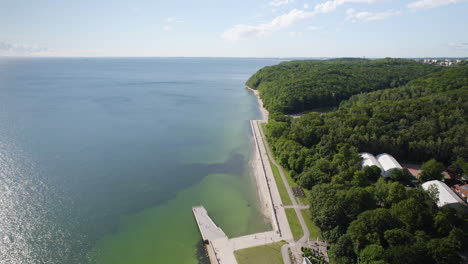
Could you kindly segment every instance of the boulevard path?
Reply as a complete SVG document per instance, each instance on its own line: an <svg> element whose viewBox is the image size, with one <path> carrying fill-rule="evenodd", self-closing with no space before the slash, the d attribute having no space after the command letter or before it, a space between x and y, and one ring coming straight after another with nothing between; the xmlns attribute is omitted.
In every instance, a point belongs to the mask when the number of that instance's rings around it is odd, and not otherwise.
<svg viewBox="0 0 468 264"><path fill-rule="evenodd" d="M260 97L258 90L251 89L250 87L247 87L256 97L258 101L262 115L262 120L256 122L260 133L263 145L270 159L274 166L276 166L280 174L289 196L292 202L292 206L287 206L284 208L294 208L304 234L299 240L295 242L292 240L281 248L284 264L291 264L288 249L291 249L292 254L292 258L298 263L302 263L302 254L301 247L305 246L309 240L310 234L302 214L300 210L308 208L307 206L303 205L298 205L297 201L293 194L292 189L287 180L282 167L275 160L271 150L267 141L264 134L263 129L261 124L268 122L269 113L264 106L263 102Z"/></svg>
<svg viewBox="0 0 468 264"><path fill-rule="evenodd" d="M273 231L259 233L233 238L228 238L221 229L214 222L208 215L207 211L202 207L193 207L192 209L204 241L209 242L207 247L210 257L211 263L222 264L237 264L234 254L234 251L246 248L264 245L285 240L287 243L294 243L293 238L287 218L274 177L267 155L267 150L258 123L263 122L262 120L251 120L251 124L257 155L256 160L255 172L257 176L257 184L261 187L257 188L263 193L259 193L263 198L262 200L267 203L267 207L271 212L271 216ZM288 252L286 250L286 254L282 257L289 260ZM287 264L291 262L284 262Z"/></svg>
<svg viewBox="0 0 468 264"><path fill-rule="evenodd" d="M282 246L281 251L284 264L291 264L291 259L289 253L290 249L294 263L302 263L302 256L301 247L306 245L310 235L300 210L308 208L307 206L298 204L296 200L282 168L274 159L263 132L262 124L267 122L268 118L268 113L259 97L258 92L247 87L250 90L255 94L259 102L262 115L262 120L250 120L257 156L254 161L255 165L254 167L257 178L258 190L266 209L271 213L271 218L273 231L258 233L235 238L228 238L221 229L212 221L207 212L203 207L196 207L192 208L195 217L204 241L208 243L207 247L212 264L237 264L234 254L234 251L247 248L269 244L281 241L285 241L288 243ZM302 228L304 236L297 241L294 241L284 208L294 208ZM283 206L276 182L270 164L270 159L273 165L277 167L288 194L292 202L292 206Z"/></svg>
<svg viewBox="0 0 468 264"><path fill-rule="evenodd" d="M266 139L264 135L263 129L260 129L264 144L271 161L273 165L277 167L286 188L288 194L292 203L292 207L286 206L288 208L294 208L304 234L298 241L290 243L283 245L281 249L283 258L284 264L289 264L291 263L288 252L288 249L291 249L293 259L295 260L295 263L302 263L302 254L301 247L305 246L309 239L310 234L302 214L300 210L305 208L306 210L309 206L300 205L298 204L291 187L287 181L286 177L282 168L276 161L273 157L273 155Z"/></svg>

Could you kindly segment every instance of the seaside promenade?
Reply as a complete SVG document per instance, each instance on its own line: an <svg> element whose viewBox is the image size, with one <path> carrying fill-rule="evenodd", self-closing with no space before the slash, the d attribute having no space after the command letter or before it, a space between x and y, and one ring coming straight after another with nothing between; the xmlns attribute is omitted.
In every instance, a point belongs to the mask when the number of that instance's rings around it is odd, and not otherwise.
<svg viewBox="0 0 468 264"><path fill-rule="evenodd" d="M251 120L251 125L255 147L254 172L256 176L257 185L261 199L265 204L266 209L271 212L272 231L262 232L234 238L228 238L209 216L205 208L201 206L193 207L192 209L204 241L207 246L208 253L212 264L237 264L234 254L234 251L247 248L269 244L281 241L293 242L293 238L284 208L282 204L280 196L268 158L266 149L258 125L263 120Z"/></svg>
<svg viewBox="0 0 468 264"><path fill-rule="evenodd" d="M309 237L309 231L299 210L306 206L298 205L290 187L280 166L272 158L272 163L278 167L283 181L286 186L288 194L293 202L292 206L283 206L277 185L272 170L268 156L273 157L262 131L261 124L267 122L268 118L268 113L259 97L258 91L246 87L255 94L259 102L262 115L262 120L250 120L250 123L253 135L255 149L253 162L259 196L264 206L265 213L271 220L273 230L234 238L228 238L222 230L209 216L205 208L201 206L193 207L192 209L207 249L212 264L237 264L234 253L234 251L247 248L269 244L281 241L288 242L281 249L284 264L291 264L289 253L290 248L294 260L300 260L302 252L299 250L307 241ZM285 208L294 208L298 217L303 230L304 236L295 243L286 215Z"/></svg>

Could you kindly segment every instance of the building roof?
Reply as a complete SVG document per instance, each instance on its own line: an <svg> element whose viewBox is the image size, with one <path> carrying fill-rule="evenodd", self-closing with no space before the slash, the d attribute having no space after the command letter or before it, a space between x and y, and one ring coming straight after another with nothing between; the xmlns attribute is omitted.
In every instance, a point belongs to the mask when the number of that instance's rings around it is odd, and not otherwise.
<svg viewBox="0 0 468 264"><path fill-rule="evenodd" d="M455 204L459 203L464 204L463 200L444 183L440 181L436 180L432 180L434 181L429 181L422 184L422 188L426 191L428 190L430 186L434 185L437 189L439 193L437 205L441 207L447 204Z"/></svg>
<svg viewBox="0 0 468 264"><path fill-rule="evenodd" d="M402 166L398 163L394 157L386 153L382 153L382 154L377 155L376 159L380 164L383 170L386 171L397 168L402 170Z"/></svg>
<svg viewBox="0 0 468 264"><path fill-rule="evenodd" d="M467 197L468 195L468 184L463 185L459 185L457 184L452 187L455 188L457 191L462 193L466 195Z"/></svg>
<svg viewBox="0 0 468 264"><path fill-rule="evenodd" d="M365 153L359 153L363 160L362 161L362 168L364 168L366 166L373 166L373 165L377 166L382 169L381 165L380 164L377 160L372 154L364 152Z"/></svg>

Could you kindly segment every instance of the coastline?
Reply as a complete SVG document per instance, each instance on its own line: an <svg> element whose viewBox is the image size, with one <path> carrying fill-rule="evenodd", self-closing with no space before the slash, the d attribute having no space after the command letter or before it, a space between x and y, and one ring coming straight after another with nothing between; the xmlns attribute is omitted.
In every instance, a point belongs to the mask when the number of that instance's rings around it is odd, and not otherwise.
<svg viewBox="0 0 468 264"><path fill-rule="evenodd" d="M260 97L259 92L258 90L255 90L251 88L246 85L246 88L252 92L256 97L260 108L261 114L262 116L261 121L266 122L267 122L269 117L269 113L264 106L263 102Z"/></svg>
<svg viewBox="0 0 468 264"><path fill-rule="evenodd" d="M255 179L258 197L261 204L260 208L261 212L268 221L272 224L272 228L274 228L273 224L273 220L274 216L272 212L270 196L270 192L268 188L267 184L264 179L263 165L261 160L261 156L257 148L256 136L255 135L255 130L253 126L259 124L251 120L250 124L252 131L252 141L251 139L252 147L252 158L249 162ZM267 122L269 113L265 108L261 99L258 91L246 86L246 88L250 91L256 96L259 107L260 108L261 116L259 123Z"/></svg>
<svg viewBox="0 0 468 264"><path fill-rule="evenodd" d="M234 252L238 250L265 245L281 241L287 242L281 248L281 254L285 264L291 264L288 251L288 245L295 242L288 220L272 170L267 147L260 125L267 122L268 118L268 112L264 107L262 102L257 92L247 87L251 91L257 96L262 116L262 120L250 120L250 124L252 131L252 140L253 154L250 163L252 167L255 178L258 197L261 203L262 214L266 216L271 224L272 230L268 231L230 238L225 235L221 228L216 225L211 219L203 206L196 206L192 208L195 217L212 264L222 263L223 264L238 264Z"/></svg>

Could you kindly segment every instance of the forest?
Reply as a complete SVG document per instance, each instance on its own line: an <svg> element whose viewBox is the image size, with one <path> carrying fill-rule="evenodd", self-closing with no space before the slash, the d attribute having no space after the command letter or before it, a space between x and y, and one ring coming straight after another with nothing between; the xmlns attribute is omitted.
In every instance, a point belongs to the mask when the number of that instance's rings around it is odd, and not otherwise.
<svg viewBox="0 0 468 264"><path fill-rule="evenodd" d="M429 73L440 70L440 67L420 63L410 60L386 58L378 60L352 59L314 60L284 62L274 66L264 67L252 76L246 83L251 89L258 89L264 103L270 111L279 112L288 114L307 111L322 107L336 106L343 100L347 99L355 94L400 86L416 78L421 77Z"/></svg>
<svg viewBox="0 0 468 264"><path fill-rule="evenodd" d="M370 263L374 264L411 263L460 263L460 257L457 253L466 245L466 210L458 210L448 207L438 208L429 194L418 188L406 188L402 183L409 177L402 171L393 173L388 181L381 178L379 169L368 167L362 170L359 152L388 153L400 160L426 164L425 180L441 179L441 170L446 167L459 176L468 173L468 65L462 65L449 68L424 65L413 61L389 59L369 61L349 60L289 62L262 69L249 79L246 85L259 89L261 97L271 114L266 129L267 138L278 162L289 171L294 180L304 188L310 190L311 217L326 240L332 244L330 252L336 263ZM337 104L337 110L326 112L309 112L298 118L292 118L284 114ZM296 76L300 80L308 80L300 93L291 84ZM327 74L334 69L341 69L339 76L346 72L348 82L333 74ZM314 80L320 72L327 72L319 77L320 82ZM322 103L316 103L317 98L328 98ZM293 72L292 67L302 68ZM429 172L431 167L437 172Z"/></svg>

